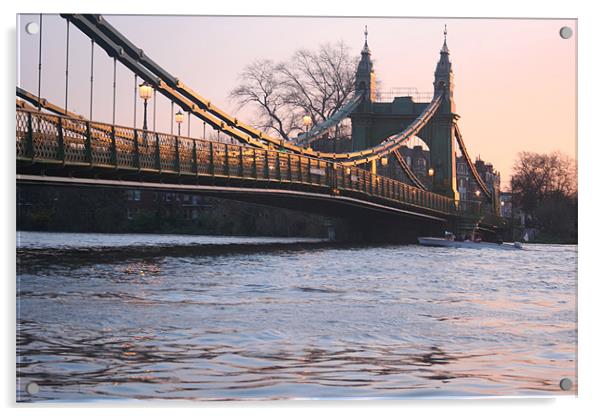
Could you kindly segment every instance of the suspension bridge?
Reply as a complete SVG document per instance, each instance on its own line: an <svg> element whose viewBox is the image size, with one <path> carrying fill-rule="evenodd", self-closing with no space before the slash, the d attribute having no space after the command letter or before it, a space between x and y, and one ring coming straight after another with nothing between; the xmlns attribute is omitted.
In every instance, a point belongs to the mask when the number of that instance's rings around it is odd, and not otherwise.
<svg viewBox="0 0 602 416"><path fill-rule="evenodd" d="M395 97L391 103L376 100L375 76L366 36L356 74L354 94L334 115L290 141L269 135L221 109L155 62L100 15L61 14L67 23L65 106L42 99L41 89L43 18L40 14L40 50L37 93L16 86L16 138L17 182L22 184L117 187L198 193L346 218L372 238L398 233L411 236L451 229L461 232L478 229L498 234L504 225L497 213L497 197L480 176L469 155L460 131L453 95L454 85L446 33L435 72L434 89L429 102L415 102L413 96ZM135 85L141 80L140 94L162 94L176 106L232 140L235 144L148 130L145 116L143 128L115 125L115 69L118 62L133 72ZM69 31L72 25L89 38L92 50L90 85L90 116L86 117L69 111ZM94 56L95 45L104 50L113 61L113 123L103 123L92 119ZM418 136L428 144L434 169L432 183L428 186L421 182L400 154L400 148ZM320 152L310 148L313 142L348 118L352 125L352 150L346 153ZM456 179L456 148L462 153L482 196L477 200L459 200ZM405 172L403 181L377 174L377 165L390 158Z"/></svg>

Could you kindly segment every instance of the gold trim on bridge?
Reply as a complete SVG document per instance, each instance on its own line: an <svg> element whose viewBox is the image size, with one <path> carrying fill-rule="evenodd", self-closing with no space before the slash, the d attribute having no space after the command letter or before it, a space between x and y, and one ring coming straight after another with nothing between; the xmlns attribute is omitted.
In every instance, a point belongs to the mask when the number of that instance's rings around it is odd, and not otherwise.
<svg viewBox="0 0 602 416"><path fill-rule="evenodd" d="M36 171L51 170L61 176L91 176L107 179L121 175L135 175L141 181L161 182L166 178L176 178L178 182L190 181L202 185L299 190L306 192L356 198L390 208L400 208L421 214L451 216L480 215L480 204L468 204L387 178L356 167L344 166L340 163L291 153L286 151L269 150L160 133L48 114L34 110L16 109L17 174L26 174Z"/></svg>

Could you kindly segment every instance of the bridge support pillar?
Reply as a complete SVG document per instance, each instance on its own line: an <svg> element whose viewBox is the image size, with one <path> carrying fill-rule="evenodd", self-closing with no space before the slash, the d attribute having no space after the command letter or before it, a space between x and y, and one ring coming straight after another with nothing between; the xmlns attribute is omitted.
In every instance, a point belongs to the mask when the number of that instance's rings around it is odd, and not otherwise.
<svg viewBox="0 0 602 416"><path fill-rule="evenodd" d="M433 123L432 136L429 143L431 154L431 164L434 168L433 187L433 191L451 198L455 200L459 200L459 195L457 190L456 169L456 150L453 123L457 116L454 114L449 114L441 117Z"/></svg>
<svg viewBox="0 0 602 416"><path fill-rule="evenodd" d="M367 116L352 116L352 150L357 151L366 149L372 146L370 139L370 132L372 123L370 118Z"/></svg>
<svg viewBox="0 0 602 416"><path fill-rule="evenodd" d="M327 226L329 240L346 243L388 243L417 244L417 238L424 236L442 236L445 230L453 231L452 225L442 222L423 221L408 217L409 218L391 217L386 217L354 218L331 218L330 226ZM331 235L334 239L330 239Z"/></svg>

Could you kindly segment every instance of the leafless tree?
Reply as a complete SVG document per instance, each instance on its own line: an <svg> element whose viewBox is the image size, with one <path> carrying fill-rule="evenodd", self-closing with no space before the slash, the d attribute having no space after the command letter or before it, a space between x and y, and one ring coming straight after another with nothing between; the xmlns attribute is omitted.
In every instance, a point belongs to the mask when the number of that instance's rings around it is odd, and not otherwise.
<svg viewBox="0 0 602 416"><path fill-rule="evenodd" d="M287 106L282 93L283 85L283 81L281 76L277 70L276 64L270 60L258 60L247 66L240 75L241 83L229 95L236 100L241 108L250 104L257 108L258 118L255 123L255 126L265 131L274 130L282 137L288 138L290 130L290 116L287 112Z"/></svg>
<svg viewBox="0 0 602 416"><path fill-rule="evenodd" d="M511 182L512 190L517 202L527 214L533 214L537 207L550 198L564 198L575 199L577 194L577 174L575 161L558 152L547 154L540 154L529 152L521 152L514 166Z"/></svg>
<svg viewBox="0 0 602 416"><path fill-rule="evenodd" d="M328 44L320 46L317 51L297 50L288 61L279 63L268 60L257 61L247 66L240 75L241 83L229 94L241 106L252 105L257 112L258 118L255 123L257 127L269 132L274 131L283 138L289 140L294 135L298 134L304 130L302 119L304 115L310 115L313 126L327 119L340 109L354 93L354 82L357 59L350 57L349 48L341 42L333 46Z"/></svg>

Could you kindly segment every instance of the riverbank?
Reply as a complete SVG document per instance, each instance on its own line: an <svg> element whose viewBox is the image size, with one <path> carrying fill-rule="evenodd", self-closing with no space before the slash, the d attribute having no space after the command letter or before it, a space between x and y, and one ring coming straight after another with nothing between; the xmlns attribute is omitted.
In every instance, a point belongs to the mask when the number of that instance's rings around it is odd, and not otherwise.
<svg viewBox="0 0 602 416"><path fill-rule="evenodd" d="M29 231L108 233L135 233L231 236L258 236L324 238L328 236L327 218L320 216L296 211L192 194L135 190L17 186L17 229Z"/></svg>
<svg viewBox="0 0 602 416"><path fill-rule="evenodd" d="M527 229L522 228L518 229L515 229L514 236L514 241L523 241L528 244L531 243L537 244L560 245L574 245L578 244L578 240L577 233L557 234L550 233L545 231L532 228ZM526 242L525 240L525 235L528 235Z"/></svg>

